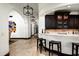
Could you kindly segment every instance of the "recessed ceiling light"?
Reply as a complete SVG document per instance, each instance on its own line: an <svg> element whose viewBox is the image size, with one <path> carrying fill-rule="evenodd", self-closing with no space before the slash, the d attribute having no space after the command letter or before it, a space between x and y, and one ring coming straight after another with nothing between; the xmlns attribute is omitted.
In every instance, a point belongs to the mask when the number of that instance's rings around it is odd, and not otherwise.
<svg viewBox="0 0 79 59"><path fill-rule="evenodd" d="M8 17L12 17L14 16L10 16Z"/></svg>
<svg viewBox="0 0 79 59"><path fill-rule="evenodd" d="M69 8L72 6L67 6Z"/></svg>

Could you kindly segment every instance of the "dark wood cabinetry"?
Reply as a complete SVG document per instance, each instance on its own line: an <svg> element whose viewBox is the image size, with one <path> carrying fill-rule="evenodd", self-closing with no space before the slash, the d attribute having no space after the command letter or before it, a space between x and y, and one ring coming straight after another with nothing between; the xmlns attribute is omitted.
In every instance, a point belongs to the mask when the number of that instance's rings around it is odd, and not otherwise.
<svg viewBox="0 0 79 59"><path fill-rule="evenodd" d="M57 24L56 22L56 28L62 29L63 27L63 29L66 28L64 29L68 28L68 24L69 18L68 20L69 16L67 15L56 15L57 16L56 19Z"/></svg>
<svg viewBox="0 0 79 59"><path fill-rule="evenodd" d="M67 29L68 27L69 15L69 11L56 11L55 14L55 19L57 23L55 24L57 24L56 27L58 29Z"/></svg>
<svg viewBox="0 0 79 59"><path fill-rule="evenodd" d="M46 15L45 18L45 25L46 29L79 29L79 15L69 15L70 11L64 10L57 10L59 11L55 11L54 15Z"/></svg>
<svg viewBox="0 0 79 59"><path fill-rule="evenodd" d="M69 18L69 28L73 29L76 28L74 29L79 29L79 15L70 15Z"/></svg>
<svg viewBox="0 0 79 59"><path fill-rule="evenodd" d="M79 29L79 15L46 15L45 18L45 25L46 29Z"/></svg>
<svg viewBox="0 0 79 59"><path fill-rule="evenodd" d="M55 30L56 26L56 21L54 17L54 15L46 15L45 18L45 27L48 29L53 29L54 28Z"/></svg>

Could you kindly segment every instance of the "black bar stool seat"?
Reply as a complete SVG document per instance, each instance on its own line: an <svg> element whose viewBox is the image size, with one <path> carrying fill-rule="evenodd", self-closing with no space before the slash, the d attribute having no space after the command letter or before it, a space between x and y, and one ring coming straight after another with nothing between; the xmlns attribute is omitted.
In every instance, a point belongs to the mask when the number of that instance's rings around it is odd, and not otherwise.
<svg viewBox="0 0 79 59"><path fill-rule="evenodd" d="M79 43L74 43L73 41L72 46L72 56L76 55L77 57L78 55L78 51ZM74 51L76 51L75 55L74 52Z"/></svg>
<svg viewBox="0 0 79 59"><path fill-rule="evenodd" d="M50 57L51 49L50 49L52 46L52 52L53 50L53 45L56 44L57 46L57 48L58 56L60 52L61 54L61 42L59 41L55 41L51 40L53 41L49 41L49 55ZM52 54L53 56L53 51Z"/></svg>

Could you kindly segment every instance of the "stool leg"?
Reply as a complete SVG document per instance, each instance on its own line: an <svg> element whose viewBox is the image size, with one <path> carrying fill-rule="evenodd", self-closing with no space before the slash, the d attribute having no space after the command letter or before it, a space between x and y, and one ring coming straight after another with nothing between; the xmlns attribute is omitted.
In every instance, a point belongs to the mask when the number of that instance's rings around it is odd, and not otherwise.
<svg viewBox="0 0 79 59"><path fill-rule="evenodd" d="M61 49L61 42L59 45L59 52L60 52L59 55L62 55L60 53L62 52Z"/></svg>
<svg viewBox="0 0 79 59"><path fill-rule="evenodd" d="M49 43L49 57L50 55L50 41Z"/></svg>
<svg viewBox="0 0 79 59"><path fill-rule="evenodd" d="M52 45L52 56L53 54L53 43Z"/></svg>
<svg viewBox="0 0 79 59"><path fill-rule="evenodd" d="M72 44L72 57L74 54L74 44Z"/></svg>
<svg viewBox="0 0 79 59"><path fill-rule="evenodd" d="M61 42L60 45L60 54L62 52L61 47Z"/></svg>
<svg viewBox="0 0 79 59"><path fill-rule="evenodd" d="M40 53L42 53L42 41L40 39Z"/></svg>
<svg viewBox="0 0 79 59"><path fill-rule="evenodd" d="M45 41L45 53L46 51L46 39Z"/></svg>
<svg viewBox="0 0 79 59"><path fill-rule="evenodd" d="M78 46L76 46L76 56L78 56Z"/></svg>
<svg viewBox="0 0 79 59"><path fill-rule="evenodd" d="M37 51L38 49L38 38L37 40Z"/></svg>
<svg viewBox="0 0 79 59"><path fill-rule="evenodd" d="M59 56L59 44L57 44L58 54Z"/></svg>
<svg viewBox="0 0 79 59"><path fill-rule="evenodd" d="M40 46L40 53L42 53L42 46Z"/></svg>

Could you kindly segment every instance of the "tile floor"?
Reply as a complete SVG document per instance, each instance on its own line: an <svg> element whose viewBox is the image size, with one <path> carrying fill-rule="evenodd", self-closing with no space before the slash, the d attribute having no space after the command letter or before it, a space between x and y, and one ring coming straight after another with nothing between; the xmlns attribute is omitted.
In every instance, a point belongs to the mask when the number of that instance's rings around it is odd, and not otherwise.
<svg viewBox="0 0 79 59"><path fill-rule="evenodd" d="M31 39L25 39L27 40L23 39L10 39L12 40L16 41L15 40L17 41L11 44L10 45L10 56L48 56L49 52L48 54L48 51L45 52L44 50L41 54L39 50L37 52L37 46L36 42L37 44L36 38L32 37ZM53 55L56 56L56 54Z"/></svg>

